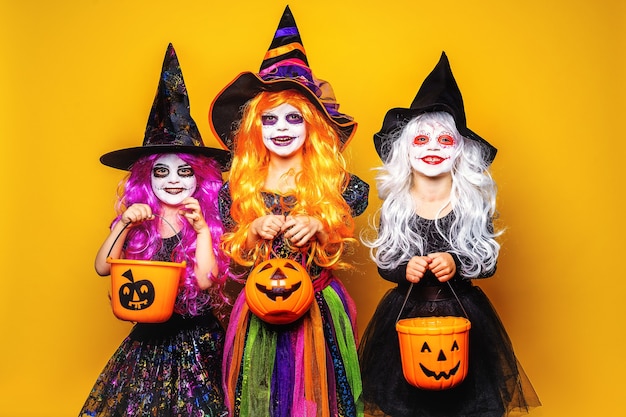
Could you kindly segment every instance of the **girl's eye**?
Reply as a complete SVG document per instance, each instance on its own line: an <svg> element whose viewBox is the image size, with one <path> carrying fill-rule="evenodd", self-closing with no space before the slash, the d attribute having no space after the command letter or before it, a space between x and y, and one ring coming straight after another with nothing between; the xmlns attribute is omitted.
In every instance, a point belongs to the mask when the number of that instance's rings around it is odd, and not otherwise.
<svg viewBox="0 0 626 417"><path fill-rule="evenodd" d="M453 137L449 135L440 135L438 138L438 142L442 145L451 146L455 144L455 141Z"/></svg>
<svg viewBox="0 0 626 417"><path fill-rule="evenodd" d="M304 122L302 115L298 113L291 113L287 115L286 114L286 119L289 124L300 124Z"/></svg>
<svg viewBox="0 0 626 417"><path fill-rule="evenodd" d="M153 169L153 176L156 178L164 178L168 176L169 174L169 169L164 167L156 167L154 168Z"/></svg>
<svg viewBox="0 0 626 417"><path fill-rule="evenodd" d="M419 146L427 144L429 141L429 140L428 136L424 135L417 135L413 140L413 145L417 145Z"/></svg>
<svg viewBox="0 0 626 417"><path fill-rule="evenodd" d="M179 167L177 172L180 177L191 177L195 174L194 173L193 169L189 166L185 166L183 167Z"/></svg>
<svg viewBox="0 0 626 417"><path fill-rule="evenodd" d="M262 125L265 126L271 126L277 123L277 119L275 116L271 115L262 115L261 117Z"/></svg>

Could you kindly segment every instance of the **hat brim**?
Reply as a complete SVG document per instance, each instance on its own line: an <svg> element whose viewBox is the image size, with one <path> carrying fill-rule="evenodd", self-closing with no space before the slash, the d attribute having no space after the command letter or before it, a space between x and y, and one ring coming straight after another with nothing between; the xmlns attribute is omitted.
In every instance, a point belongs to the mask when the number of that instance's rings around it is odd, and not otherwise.
<svg viewBox="0 0 626 417"><path fill-rule="evenodd" d="M374 134L374 145L377 152L382 161L385 161L388 155L386 151L388 150L389 146L384 146L389 134L401 128L412 119L423 113L432 112L445 112L451 115L455 121L455 125L459 133L466 138L477 142L484 146L486 152L485 159L490 164L495 158L497 150L494 146L467 127L459 124L456 116L454 110L445 104L440 103L436 103L431 105L418 108L394 108L389 110L384 117L383 124L379 132Z"/></svg>
<svg viewBox="0 0 626 417"><path fill-rule="evenodd" d="M230 152L222 149L200 146L155 145L145 146L122 149L110 152L105 154L100 157L100 162L107 166L122 170L130 170L133 164L142 157L157 154L174 153L200 155L208 157L215 160L219 165L221 171L227 171L230 164Z"/></svg>
<svg viewBox="0 0 626 417"><path fill-rule="evenodd" d="M301 93L314 104L316 108L324 114L338 133L341 151L345 148L354 135L358 123L345 115L331 116L319 98L309 88L294 80L286 79L264 80L254 73L250 72L244 72L239 75L219 93L211 105L209 113L209 121L211 128L224 147L232 151L234 146L232 134L235 130L238 122L243 117L243 108L246 103L260 93L265 91L270 92L277 92L287 90L295 90Z"/></svg>

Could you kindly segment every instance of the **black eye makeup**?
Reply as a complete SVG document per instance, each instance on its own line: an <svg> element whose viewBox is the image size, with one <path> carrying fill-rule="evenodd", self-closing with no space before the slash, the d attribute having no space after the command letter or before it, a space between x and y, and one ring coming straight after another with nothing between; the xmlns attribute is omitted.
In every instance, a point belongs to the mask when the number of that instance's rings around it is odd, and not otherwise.
<svg viewBox="0 0 626 417"><path fill-rule="evenodd" d="M194 171L192 167L188 165L184 165L186 166L180 166L177 171L179 176L182 177L190 177L194 176Z"/></svg>
<svg viewBox="0 0 626 417"><path fill-rule="evenodd" d="M164 165L154 165L152 172L153 177L158 178L165 178L170 174L170 170L168 166ZM183 177L181 178L191 177L195 175L194 171L192 167L188 165L182 165L177 168L177 172L178 176Z"/></svg>
<svg viewBox="0 0 626 417"><path fill-rule="evenodd" d="M153 177L158 178L164 178L168 176L170 171L169 172L169 168L163 165L155 165L152 171Z"/></svg>

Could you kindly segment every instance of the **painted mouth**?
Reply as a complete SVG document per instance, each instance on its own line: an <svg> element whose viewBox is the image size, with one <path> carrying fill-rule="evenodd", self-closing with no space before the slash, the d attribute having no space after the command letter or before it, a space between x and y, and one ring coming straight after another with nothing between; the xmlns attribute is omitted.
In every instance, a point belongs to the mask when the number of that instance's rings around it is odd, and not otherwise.
<svg viewBox="0 0 626 417"><path fill-rule="evenodd" d="M183 188L164 188L163 190L167 193L173 195L177 195L185 191L187 189Z"/></svg>
<svg viewBox="0 0 626 417"><path fill-rule="evenodd" d="M440 164L446 160L448 158L443 158L436 156L427 156L420 159L427 164L432 165L436 165Z"/></svg>
<svg viewBox="0 0 626 417"><path fill-rule="evenodd" d="M296 138L295 137L287 136L280 136L278 137L274 137L270 140L277 146L287 146L291 144Z"/></svg>

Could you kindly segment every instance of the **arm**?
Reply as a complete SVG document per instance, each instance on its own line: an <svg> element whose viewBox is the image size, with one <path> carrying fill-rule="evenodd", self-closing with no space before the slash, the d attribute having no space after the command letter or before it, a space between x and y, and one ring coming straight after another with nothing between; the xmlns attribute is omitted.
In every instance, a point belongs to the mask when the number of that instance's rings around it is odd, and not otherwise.
<svg viewBox="0 0 626 417"><path fill-rule="evenodd" d="M284 221L284 216L272 215L267 215L255 219L248 227L245 245L246 250L254 247L259 240L264 239L269 240L273 239L280 230ZM231 233L237 226L231 215L230 209L233 203L230 192L230 183L226 181L219 192L219 203L220 217L226 231Z"/></svg>
<svg viewBox="0 0 626 417"><path fill-rule="evenodd" d="M195 250L196 263L194 271L199 288L205 290L212 286L213 282L210 276L217 276L218 272L218 267L217 262L213 248L213 244L210 230L201 212L199 203L194 197L189 197L182 201L183 208L179 213L185 217L196 233L196 252Z"/></svg>
<svg viewBox="0 0 626 417"><path fill-rule="evenodd" d="M121 219L112 226L110 233L98 251L96 257L94 265L97 273L101 276L106 276L110 274L110 266L106 261L108 253L113 258L120 258L122 253L123 245L128 232L127 224L130 227L145 220L150 220L154 218L150 207L145 204L133 204L122 214Z"/></svg>
<svg viewBox="0 0 626 417"><path fill-rule="evenodd" d="M329 233L324 228L322 221L314 217L306 215L300 215L296 216L287 216L285 221L281 229L284 233L285 238L289 239L295 246L300 247L304 245L313 238L316 238L321 244L325 244L329 238Z"/></svg>
<svg viewBox="0 0 626 417"><path fill-rule="evenodd" d="M259 240L271 240L275 238L278 233L284 230L284 226L286 223L284 215L272 215L270 214L257 218L249 225L247 234L246 249L250 249L254 247Z"/></svg>
<svg viewBox="0 0 626 417"><path fill-rule="evenodd" d="M386 269L378 268L378 272L381 277L386 280L395 283L400 283L406 280L406 275L407 263L404 263L393 269Z"/></svg>
<svg viewBox="0 0 626 417"><path fill-rule="evenodd" d="M350 208L354 217L361 215L366 209L368 205L369 185L354 174L350 174L350 179L346 188L343 192L343 197Z"/></svg>
<svg viewBox="0 0 626 417"><path fill-rule="evenodd" d="M297 216L287 216L286 221L280 230L285 232L285 237L291 241L295 246L300 247L304 245L314 238L318 240L323 245L327 243L331 236L330 231L326 230L323 222L319 219L315 217L304 215ZM358 216L364 212L368 205L369 185L355 175L350 174L350 179L348 184L342 195L349 207L353 216Z"/></svg>

